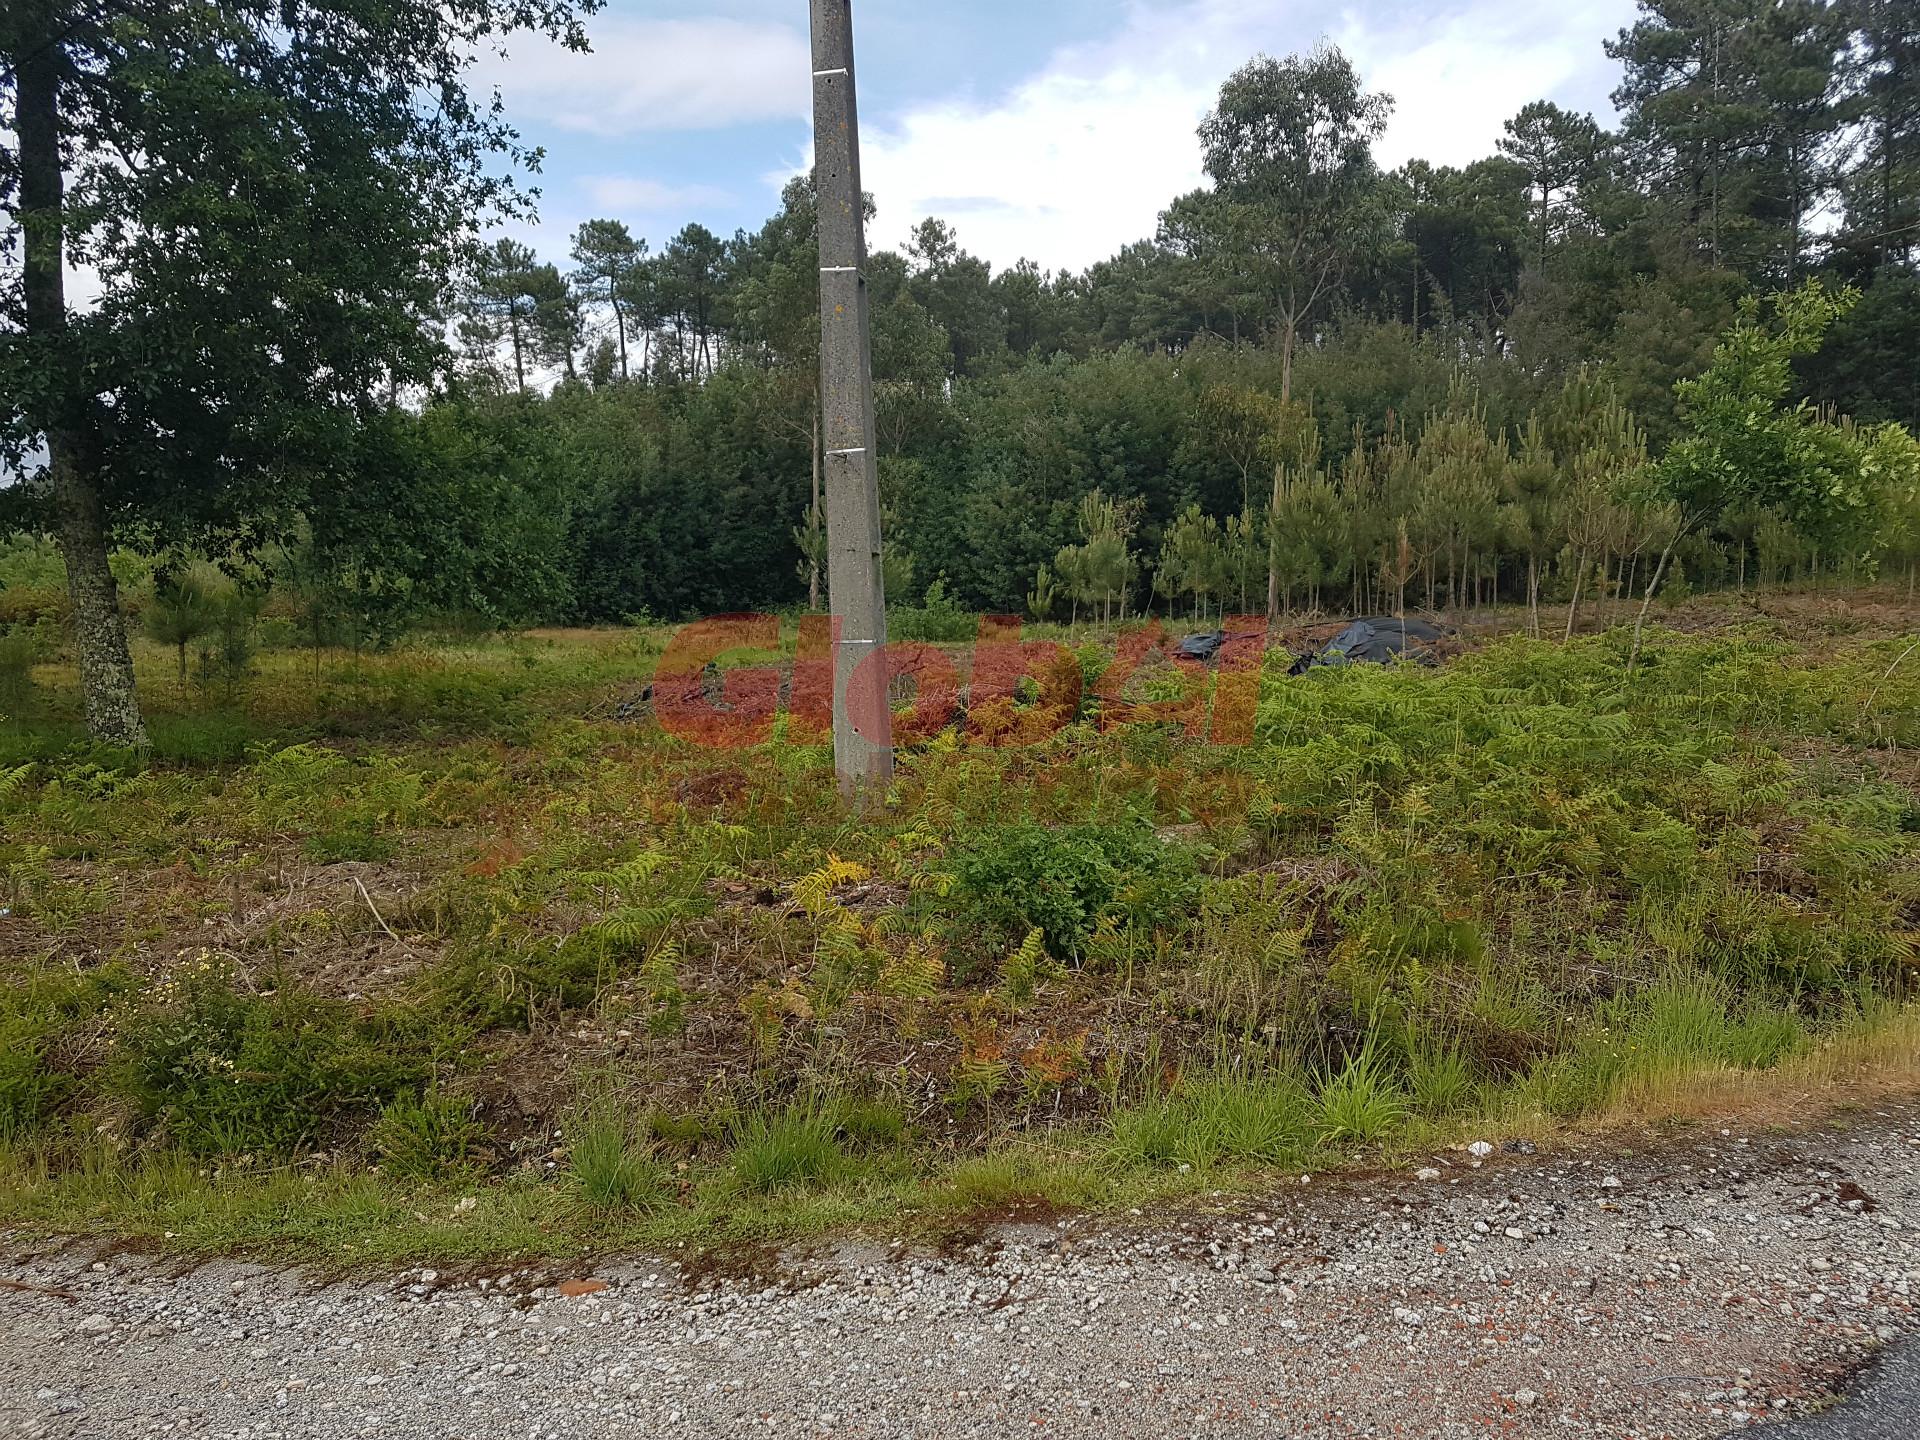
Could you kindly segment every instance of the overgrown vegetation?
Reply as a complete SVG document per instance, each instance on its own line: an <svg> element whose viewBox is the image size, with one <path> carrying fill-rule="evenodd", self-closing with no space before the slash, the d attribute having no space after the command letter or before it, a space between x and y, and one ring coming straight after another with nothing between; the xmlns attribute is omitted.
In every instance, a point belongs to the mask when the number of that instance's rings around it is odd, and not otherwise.
<svg viewBox="0 0 1920 1440"><path fill-rule="evenodd" d="M160 754L134 757L77 740L70 675L42 669L37 712L0 733L0 1211L15 1221L169 1230L200 1243L280 1243L341 1254L563 1248L607 1237L767 1235L889 1214L1041 1203L1102 1204L1490 1131L1539 1129L1657 1100L1711 1077L1814 1064L1909 1024L1920 813L1908 757L1920 739L1920 664L1874 617L1906 616L1887 592L1838 609L1817 595L1661 610L1629 675L1630 626L1564 644L1488 631L1444 667L1321 671L1293 679L1269 656L1250 745L1207 745L1162 722L1083 716L1036 744L997 746L965 727L915 743L884 813L852 821L839 808L825 751L779 739L750 751L707 750L613 713L662 646L648 631L423 644L368 657L264 650L236 706L219 690L174 687L155 715ZM1117 637L1081 631L1077 654L1097 676ZM158 639L138 655L155 677L177 674L176 646Z"/></svg>
<svg viewBox="0 0 1920 1440"><path fill-rule="evenodd" d="M797 671L797 610L823 606L815 195L801 177L762 230L727 240L693 225L653 250L612 217L579 226L566 271L517 242L464 243L528 205L494 160L530 161L503 115L463 91L474 46L519 27L579 50L598 0L390 4L344 28L328 5L294 0L92 14L64 2L0 11L0 99L12 107L0 302L0 637L0 1219L367 1256L577 1248L604 1239L768 1236L884 1215L1122 1201L1495 1130L1575 1122L1768 1073L1837 1073L1913 1036L1919 690L1911 608L1920 559L1919 67L1891 0L1645 10L1617 39L1619 131L1539 100L1473 165L1382 170L1373 152L1392 105L1332 46L1236 70L1197 134L1207 187L1167 201L1155 235L1076 275L989 266L933 217L868 265L891 631L936 669L1019 610L1063 645L1039 674L975 677L951 726L922 673L886 806L851 819L796 704L748 749L711 748L657 724L641 689L671 637L658 620L765 606L754 662ZM1228 684L1153 656L1142 613L1291 619L1426 607L1468 627L1439 668L1287 674L1280 651ZM63 292L76 255L101 287L83 315ZM336 244L341 213L384 243Z"/></svg>

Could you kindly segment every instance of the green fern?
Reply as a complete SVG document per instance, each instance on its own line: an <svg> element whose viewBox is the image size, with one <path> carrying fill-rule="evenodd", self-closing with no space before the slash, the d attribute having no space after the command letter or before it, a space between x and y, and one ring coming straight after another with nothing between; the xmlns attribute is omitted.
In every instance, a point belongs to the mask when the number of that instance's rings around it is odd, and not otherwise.
<svg viewBox="0 0 1920 1440"><path fill-rule="evenodd" d="M33 765L30 761L11 770L0 770L0 800L11 798L14 793L23 789L27 780L33 769Z"/></svg>

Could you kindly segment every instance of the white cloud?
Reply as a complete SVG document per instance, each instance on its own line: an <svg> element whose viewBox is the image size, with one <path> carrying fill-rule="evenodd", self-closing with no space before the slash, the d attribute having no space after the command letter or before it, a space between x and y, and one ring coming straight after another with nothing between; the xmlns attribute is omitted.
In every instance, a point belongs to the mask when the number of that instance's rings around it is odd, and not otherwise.
<svg viewBox="0 0 1920 1440"><path fill-rule="evenodd" d="M1554 98L1574 109L1593 109L1605 124L1613 117L1605 97L1614 82L1615 68L1602 49L1602 41L1634 17L1632 0L1586 0L1565 9L1535 11L1504 6L1466 9L1418 32L1372 30L1354 16L1336 38L1355 60L1370 87L1391 93L1396 102L1394 119L1377 151L1383 164L1395 166L1417 157L1436 164L1463 165L1492 153L1505 121L1533 99Z"/></svg>
<svg viewBox="0 0 1920 1440"><path fill-rule="evenodd" d="M1492 152L1502 122L1531 99L1558 96L1585 106L1604 97L1611 71L1600 42L1633 16L1633 0L1584 0L1521 11L1495 0L1472 0L1439 17L1374 19L1357 9L1334 13L1256 0L1190 0L1175 6L1133 9L1113 40L1058 50L1037 73L994 102L942 101L863 121L863 179L879 205L873 244L897 246L920 218L936 213L954 223L965 247L1003 267L1024 256L1052 268L1080 269L1155 231L1159 213L1172 198L1202 182L1196 128L1229 73L1257 52L1283 54L1308 48L1325 35L1337 40L1357 64L1370 88L1389 90L1399 103L1379 153L1388 165L1416 156L1459 165Z"/></svg>
<svg viewBox="0 0 1920 1440"><path fill-rule="evenodd" d="M608 175L581 176L580 185L598 213L610 213L626 217L677 217L688 211L728 204L732 197L726 189L703 184L674 185L639 177Z"/></svg>
<svg viewBox="0 0 1920 1440"><path fill-rule="evenodd" d="M808 76L811 55L803 33L790 25L723 19L636 21L606 17L591 26L592 54L576 54L540 38L520 37L511 42L510 57L483 56L475 74L482 84L498 84L511 115L597 136L615 137L645 131L715 128L743 122L801 118L809 112Z"/></svg>

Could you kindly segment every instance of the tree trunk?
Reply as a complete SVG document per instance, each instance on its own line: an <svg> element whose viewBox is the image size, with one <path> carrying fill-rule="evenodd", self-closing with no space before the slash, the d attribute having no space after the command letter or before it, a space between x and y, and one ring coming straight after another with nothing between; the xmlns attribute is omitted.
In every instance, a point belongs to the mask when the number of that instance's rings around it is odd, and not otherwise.
<svg viewBox="0 0 1920 1440"><path fill-rule="evenodd" d="M1282 499L1282 467L1276 463L1269 517L1269 540L1270 552L1267 597L1267 617L1270 625L1279 614L1280 583L1275 546L1277 538L1271 532L1272 518L1278 514ZM1283 406L1290 404L1293 362L1296 334L1296 317L1289 313L1282 324L1281 385L1280 398Z"/></svg>
<svg viewBox="0 0 1920 1440"><path fill-rule="evenodd" d="M1563 643L1570 641L1574 631L1579 604L1587 573L1583 554L1575 553L1575 580L1569 606L1565 629L1563 635Z"/></svg>
<svg viewBox="0 0 1920 1440"><path fill-rule="evenodd" d="M1280 579L1277 550L1278 537L1275 529L1283 498L1283 467L1276 462L1267 524L1268 534L1269 557L1266 611L1269 624L1274 623L1280 612Z"/></svg>
<svg viewBox="0 0 1920 1440"><path fill-rule="evenodd" d="M610 284L610 296L612 308L616 318L619 352L620 375L623 382L629 380L627 340L624 313L617 296L617 281Z"/></svg>
<svg viewBox="0 0 1920 1440"><path fill-rule="evenodd" d="M1636 618L1628 668L1629 675L1635 670L1641 648L1642 634L1645 620L1652 601L1678 539L1677 535L1664 547L1655 571L1649 582Z"/></svg>
<svg viewBox="0 0 1920 1440"><path fill-rule="evenodd" d="M44 421L57 539L65 564L87 725L94 738L142 750L149 743L140 712L125 625L108 561L107 535L95 451L89 443L88 401L70 376L64 341L67 324L64 297L64 187L59 129L59 74L65 58L56 42L29 38L17 69L16 131L19 147L19 195L23 261L22 284L27 335L56 370Z"/></svg>
<svg viewBox="0 0 1920 1440"><path fill-rule="evenodd" d="M1529 553L1528 562L1527 588L1529 612L1529 633L1534 638L1540 638L1538 561L1534 554Z"/></svg>
<svg viewBox="0 0 1920 1440"><path fill-rule="evenodd" d="M510 305L508 316L515 370L517 391L523 397L526 393L521 326L516 306Z"/></svg>

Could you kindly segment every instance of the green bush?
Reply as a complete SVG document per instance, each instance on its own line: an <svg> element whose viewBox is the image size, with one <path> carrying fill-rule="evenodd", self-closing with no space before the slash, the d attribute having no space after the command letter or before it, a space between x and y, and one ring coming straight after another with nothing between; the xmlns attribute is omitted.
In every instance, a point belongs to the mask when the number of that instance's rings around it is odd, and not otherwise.
<svg viewBox="0 0 1920 1440"><path fill-rule="evenodd" d="M1124 928L1154 929L1183 921L1199 894L1199 883L1190 851L1158 840L1150 829L1137 825L1075 825L1056 828L1024 823L987 831L956 858L954 892L965 926L976 933L981 926L1012 940L1039 929L1050 953L1061 959L1079 959L1102 920Z"/></svg>
<svg viewBox="0 0 1920 1440"><path fill-rule="evenodd" d="M1188 1118L1183 1108L1172 1097L1156 1096L1135 1105L1114 1111L1109 1118L1109 1154L1116 1163L1127 1166L1155 1167L1183 1161L1193 1164ZM1212 1157L1209 1152L1199 1157L1203 1161Z"/></svg>
<svg viewBox="0 0 1920 1440"><path fill-rule="evenodd" d="M1448 1114L1464 1108L1473 1097L1475 1087L1471 1067L1457 1045L1441 1046L1422 1044L1414 1047L1408 1070L1408 1078L1414 1108L1422 1114L1436 1116Z"/></svg>
<svg viewBox="0 0 1920 1440"><path fill-rule="evenodd" d="M976 639L980 617L978 612L961 609L947 595L944 580L937 578L928 586L923 604L919 607L890 606L888 612L888 636L895 642L943 643L964 643Z"/></svg>
<svg viewBox="0 0 1920 1440"><path fill-rule="evenodd" d="M1189 1125L1205 1147L1224 1159L1261 1164L1289 1164L1312 1147L1314 1105L1305 1085L1290 1071L1248 1077L1217 1075L1197 1085L1184 1097Z"/></svg>
<svg viewBox="0 0 1920 1440"><path fill-rule="evenodd" d="M368 1136L370 1147L387 1173L412 1178L442 1178L471 1169L486 1148L490 1137L487 1127L473 1115L470 1103L432 1091L420 1097L403 1096L385 1105Z"/></svg>

